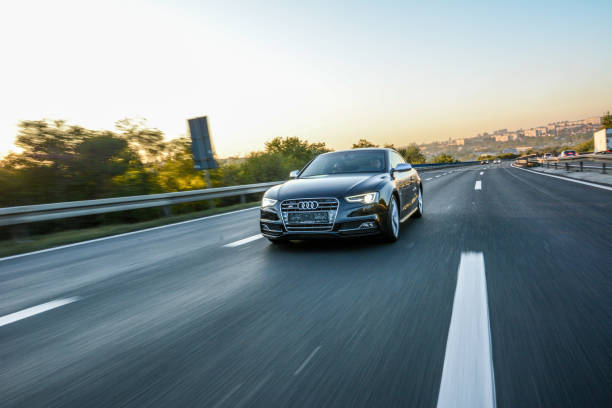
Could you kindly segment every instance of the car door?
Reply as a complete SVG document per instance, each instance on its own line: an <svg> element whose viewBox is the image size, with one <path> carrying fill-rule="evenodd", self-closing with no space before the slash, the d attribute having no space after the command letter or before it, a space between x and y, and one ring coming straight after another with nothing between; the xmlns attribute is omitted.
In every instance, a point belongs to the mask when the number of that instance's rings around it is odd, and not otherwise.
<svg viewBox="0 0 612 408"><path fill-rule="evenodd" d="M411 188L411 177L414 173L414 168L408 171L394 172L395 181L400 197L400 216L402 217L408 213L411 209L413 198ZM406 163L402 156L396 152L390 151L390 163L392 168L396 168L399 163Z"/></svg>

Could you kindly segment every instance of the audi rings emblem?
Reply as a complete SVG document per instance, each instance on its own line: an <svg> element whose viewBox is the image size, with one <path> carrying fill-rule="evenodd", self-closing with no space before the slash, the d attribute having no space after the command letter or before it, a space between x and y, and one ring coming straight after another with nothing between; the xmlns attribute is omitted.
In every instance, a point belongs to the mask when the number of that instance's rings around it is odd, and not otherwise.
<svg viewBox="0 0 612 408"><path fill-rule="evenodd" d="M301 210L310 210L317 209L319 205L317 201L300 201L298 204L298 208Z"/></svg>

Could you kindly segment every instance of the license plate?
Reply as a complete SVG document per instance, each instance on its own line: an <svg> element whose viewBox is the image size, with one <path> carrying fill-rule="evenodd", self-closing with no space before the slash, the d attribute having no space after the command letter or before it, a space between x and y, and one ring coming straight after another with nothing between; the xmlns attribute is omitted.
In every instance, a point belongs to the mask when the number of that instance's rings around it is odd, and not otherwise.
<svg viewBox="0 0 612 408"><path fill-rule="evenodd" d="M325 224L329 223L329 217L327 212L297 212L293 213L288 213L288 220L289 224Z"/></svg>

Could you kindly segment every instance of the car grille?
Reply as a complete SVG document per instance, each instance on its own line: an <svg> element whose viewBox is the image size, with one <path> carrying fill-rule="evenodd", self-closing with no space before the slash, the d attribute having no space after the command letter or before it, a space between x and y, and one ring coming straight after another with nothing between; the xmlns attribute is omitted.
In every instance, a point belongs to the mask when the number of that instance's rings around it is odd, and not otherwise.
<svg viewBox="0 0 612 408"><path fill-rule="evenodd" d="M298 232L332 231L337 213L339 204L338 200L334 198L303 198L301 199L296 199L284 200L281 204L281 210L284 226L287 231ZM328 218L330 222L326 223L307 223L291 224L289 221L289 213L299 213L320 212L323 211L328 211ZM316 208L300 208L300 202L316 202Z"/></svg>

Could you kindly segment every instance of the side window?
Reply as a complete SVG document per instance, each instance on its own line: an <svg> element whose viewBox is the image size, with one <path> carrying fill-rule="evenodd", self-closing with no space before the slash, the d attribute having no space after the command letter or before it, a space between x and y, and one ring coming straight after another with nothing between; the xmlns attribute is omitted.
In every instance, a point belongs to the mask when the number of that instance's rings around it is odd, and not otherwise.
<svg viewBox="0 0 612 408"><path fill-rule="evenodd" d="M395 152L391 152L393 151L389 152L390 166L392 169L396 167L397 165L401 163L405 163L405 162L402 156Z"/></svg>

